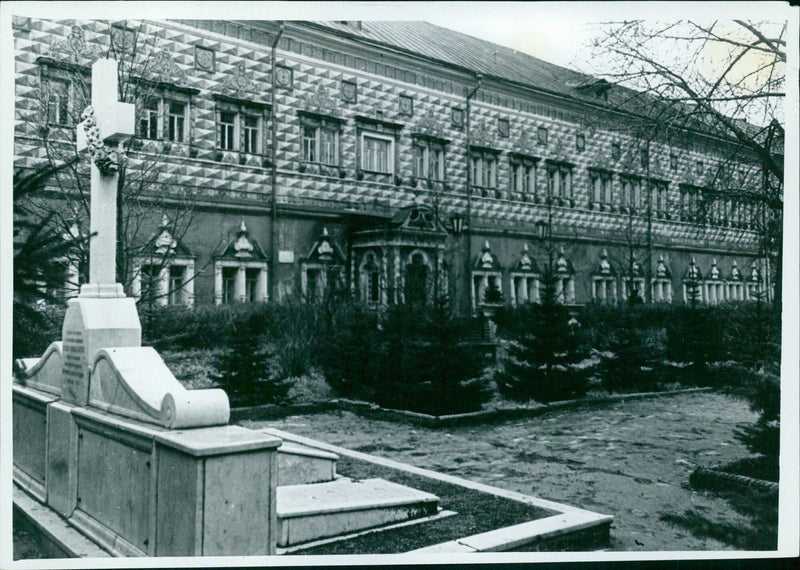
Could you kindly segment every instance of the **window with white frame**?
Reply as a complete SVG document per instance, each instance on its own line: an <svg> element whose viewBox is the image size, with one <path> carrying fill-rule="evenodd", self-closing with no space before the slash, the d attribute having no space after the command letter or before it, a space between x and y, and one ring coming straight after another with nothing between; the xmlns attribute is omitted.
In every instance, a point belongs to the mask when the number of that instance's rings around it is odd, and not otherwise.
<svg viewBox="0 0 800 570"><path fill-rule="evenodd" d="M329 262L303 261L301 264L301 293L304 301L310 303L315 303L323 301L329 295L345 290L344 274L344 266L336 262Z"/></svg>
<svg viewBox="0 0 800 570"><path fill-rule="evenodd" d="M745 299L743 283L738 281L728 282L728 289L727 296L729 300L736 301L741 301Z"/></svg>
<svg viewBox="0 0 800 570"><path fill-rule="evenodd" d="M339 163L339 132L338 127L316 123L307 123L303 125L302 158L303 162L317 163L330 166L337 166Z"/></svg>
<svg viewBox="0 0 800 570"><path fill-rule="evenodd" d="M561 275L556 277L555 283L556 287L556 302L564 304L570 304L574 303L575 296L574 295L574 280L572 275Z"/></svg>
<svg viewBox="0 0 800 570"><path fill-rule="evenodd" d="M564 200L573 198L572 173L572 169L570 166L558 164L549 164L547 168L548 178L548 192L551 197Z"/></svg>
<svg viewBox="0 0 800 570"><path fill-rule="evenodd" d="M646 299L646 294L644 272L642 265L637 261L629 259L626 263L621 275L622 289L622 296L623 300L639 300L636 302L644 302Z"/></svg>
<svg viewBox="0 0 800 570"><path fill-rule="evenodd" d="M745 293L746 293L747 300L760 300L763 296L761 273L755 265L752 268L750 276L748 280Z"/></svg>
<svg viewBox="0 0 800 570"><path fill-rule="evenodd" d="M157 98L148 98L143 101L139 119L139 130L138 134L141 138L154 140L158 138L158 134L159 102Z"/></svg>
<svg viewBox="0 0 800 570"><path fill-rule="evenodd" d="M672 284L670 279L656 277L652 281L651 285L652 289L652 300L655 302L672 302Z"/></svg>
<svg viewBox="0 0 800 570"><path fill-rule="evenodd" d="M671 272L662 254L660 255L656 269L651 282L651 295L653 302L672 302L672 291Z"/></svg>
<svg viewBox="0 0 800 570"><path fill-rule="evenodd" d="M261 268L247 267L245 269L245 302L255 302L259 299L258 290L258 284Z"/></svg>
<svg viewBox="0 0 800 570"><path fill-rule="evenodd" d="M394 174L394 137L368 132L364 132L361 136L362 163L361 167L363 171L385 174Z"/></svg>
<svg viewBox="0 0 800 570"><path fill-rule="evenodd" d="M596 302L614 304L617 300L617 286L616 275L608 259L608 254L605 248L600 252L600 262L592 277L592 297Z"/></svg>
<svg viewBox="0 0 800 570"><path fill-rule="evenodd" d="M639 178L625 177L621 177L622 195L622 206L626 208L630 208L634 210L641 208L644 203L642 193L642 182Z"/></svg>
<svg viewBox="0 0 800 570"><path fill-rule="evenodd" d="M186 139L187 113L188 106L185 102L169 100L165 103L167 111L167 127L165 135L165 139L171 142L183 143Z"/></svg>
<svg viewBox="0 0 800 570"><path fill-rule="evenodd" d="M471 156L471 183L473 187L497 189L497 157L495 153L487 152L473 152Z"/></svg>
<svg viewBox="0 0 800 570"><path fill-rule="evenodd" d="M515 267L510 272L510 285L511 304L517 306L526 303L538 303L540 300L540 292L539 271L535 261L531 258L529 248L527 242L523 246L519 259Z"/></svg>
<svg viewBox="0 0 800 570"><path fill-rule="evenodd" d="M238 151L248 154L259 154L263 153L264 110L257 104L250 105L233 103L222 99L217 105L216 112L216 145L219 150L228 151Z"/></svg>
<svg viewBox="0 0 800 570"><path fill-rule="evenodd" d="M684 221L688 221L698 223L706 223L709 212L709 208L708 191L702 188L686 185L682 185L680 190L681 198L681 217Z"/></svg>
<svg viewBox="0 0 800 570"><path fill-rule="evenodd" d="M237 150L238 146L237 141L238 138L237 133L238 115L236 112L228 110L217 110L217 147L223 150Z"/></svg>
<svg viewBox="0 0 800 570"><path fill-rule="evenodd" d="M156 305L192 305L194 300L194 259L190 257L176 256L167 258L139 258L134 261L134 273L132 287L134 296L139 304Z"/></svg>
<svg viewBox="0 0 800 570"><path fill-rule="evenodd" d="M472 292L473 308L477 307L486 303L486 293L490 290L496 290L503 294L501 271L472 271Z"/></svg>
<svg viewBox="0 0 800 570"><path fill-rule="evenodd" d="M556 302L566 304L571 304L575 302L574 269L570 261L566 259L564 250L561 248L556 261L554 271L554 278Z"/></svg>
<svg viewBox="0 0 800 570"><path fill-rule="evenodd" d="M525 201L529 201L536 193L536 175L537 171L535 161L531 159L527 159L523 157L513 157L510 161L510 166L511 170L510 177L510 189L513 198Z"/></svg>
<svg viewBox="0 0 800 570"><path fill-rule="evenodd" d="M171 142L182 143L188 139L187 131L188 125L188 100L180 99L180 95L170 96L166 95L160 96L152 95L141 100L138 118L137 136L143 139L154 140L163 140Z"/></svg>
<svg viewBox="0 0 800 570"><path fill-rule="evenodd" d="M412 165L413 177L421 179L427 179L439 181L444 180L444 150L443 145L425 140L417 137L412 144Z"/></svg>
<svg viewBox="0 0 800 570"><path fill-rule="evenodd" d="M600 204L610 205L613 203L612 194L611 173L600 171L590 171L590 181L592 193L592 202L599 205Z"/></svg>
<svg viewBox="0 0 800 570"><path fill-rule="evenodd" d="M70 103L71 82L69 80L48 75L43 75L42 81L45 118L46 123L52 125L60 125L65 126L71 123L69 115Z"/></svg>
<svg viewBox="0 0 800 570"><path fill-rule="evenodd" d="M745 300L745 295L743 277L735 258L732 262L730 277L727 281L727 299L734 301L741 301Z"/></svg>
<svg viewBox="0 0 800 570"><path fill-rule="evenodd" d="M215 264L215 298L216 304L233 304L243 302L258 302L267 300L267 263L260 261L238 261L230 259L216 259Z"/></svg>
<svg viewBox="0 0 800 570"><path fill-rule="evenodd" d="M261 152L261 117L258 115L247 113L242 114L243 142L243 149L244 153L257 154Z"/></svg>
<svg viewBox="0 0 800 570"><path fill-rule="evenodd" d="M250 237L245 220L241 220L238 231L232 234L224 248L215 255L214 270L214 291L216 304L230 304L242 302L258 302L267 300L267 261L266 256L258 241Z"/></svg>
<svg viewBox="0 0 800 570"><path fill-rule="evenodd" d="M594 300L603 303L615 304L617 301L617 283L615 278L611 276L603 276L599 275L593 277L592 284L592 295Z"/></svg>
<svg viewBox="0 0 800 570"><path fill-rule="evenodd" d="M720 280L709 280L704 283L705 289L705 298L709 304L716 304L724 302L726 299L726 294L727 290L726 283Z"/></svg>
<svg viewBox="0 0 800 570"><path fill-rule="evenodd" d="M703 288L701 282L690 280L685 280L683 284L683 292L684 302L688 303L695 302L699 303L703 302Z"/></svg>
<svg viewBox="0 0 800 570"><path fill-rule="evenodd" d="M622 291L624 300L628 300L634 298L638 298L639 301L644 302L645 300L645 281L643 277L634 276L634 278L623 274L622 281Z"/></svg>
<svg viewBox="0 0 800 570"><path fill-rule="evenodd" d="M540 303L540 282L538 274L512 272L510 276L511 280L511 301L513 305L518 306L527 303Z"/></svg>
<svg viewBox="0 0 800 570"><path fill-rule="evenodd" d="M161 299L162 295L161 289L160 268L158 265L146 264L148 265L142 265L139 271L140 284L139 295L139 302L146 305L158 303Z"/></svg>
<svg viewBox="0 0 800 570"><path fill-rule="evenodd" d="M183 289L186 278L186 266L172 265L169 268L169 283L168 304L173 305L184 305L184 295L185 293Z"/></svg>
<svg viewBox="0 0 800 570"><path fill-rule="evenodd" d="M694 258L692 258L689 267L684 275L683 284L683 298L685 303L699 303L703 302L703 278L701 272L697 266Z"/></svg>
<svg viewBox="0 0 800 570"><path fill-rule="evenodd" d="M224 267L221 269L222 277L222 303L227 304L232 304L236 302L236 280L238 268L234 267Z"/></svg>
<svg viewBox="0 0 800 570"><path fill-rule="evenodd" d="M650 183L651 197L652 202L651 208L654 216L660 218L665 218L669 210L668 197L668 187L667 183L658 181L653 181Z"/></svg>

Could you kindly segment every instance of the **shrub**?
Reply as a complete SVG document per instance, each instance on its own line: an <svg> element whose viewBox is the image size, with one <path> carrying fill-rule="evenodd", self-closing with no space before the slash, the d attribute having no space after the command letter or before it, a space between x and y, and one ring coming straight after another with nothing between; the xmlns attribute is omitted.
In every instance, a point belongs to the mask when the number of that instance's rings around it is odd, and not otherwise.
<svg viewBox="0 0 800 570"><path fill-rule="evenodd" d="M217 361L218 372L216 379L222 388L226 390L233 406L258 404L279 403L285 399L290 386L281 373L273 346L265 344L263 334L259 334L260 323L256 317L257 313L251 313L247 318L243 318L227 331L227 344L229 348Z"/></svg>
<svg viewBox="0 0 800 570"><path fill-rule="evenodd" d="M726 326L725 330L724 341L730 352L731 357L737 361L747 366L759 368L771 363L779 363L781 358L781 313L771 305L761 302L733 303L724 306Z"/></svg>
<svg viewBox="0 0 800 570"><path fill-rule="evenodd" d="M366 397L378 379L377 361L378 357L378 322L376 313L367 311L362 305L351 303L341 303L330 310L324 334L324 339L321 343L321 354L320 359L328 383L339 395L347 397Z"/></svg>
<svg viewBox="0 0 800 570"><path fill-rule="evenodd" d="M238 338L234 331L247 330L250 334L268 339L282 377L300 376L308 373L318 360L320 335L323 309L320 305L301 303L274 304L270 303L241 303L230 305L203 306L196 308L166 306L140 310L144 342L155 346L160 349L202 349L229 346L229 340Z"/></svg>
<svg viewBox="0 0 800 570"><path fill-rule="evenodd" d="M704 307L690 305L684 306L677 306L673 308L673 316L671 322L667 326L667 359L678 362L690 362L697 374L706 370L709 362L727 361L728 353L725 346L726 314L725 308L719 307Z"/></svg>
<svg viewBox="0 0 800 570"><path fill-rule="evenodd" d="M323 305L308 303L295 303L290 303L266 305L267 309L260 317L263 321L264 332L274 346L283 377L301 376L309 373L313 366L318 363L320 334L323 329Z"/></svg>
<svg viewBox="0 0 800 570"><path fill-rule="evenodd" d="M16 305L12 317L13 324L12 347L13 358L28 358L41 356L49 344L61 339L62 327L66 307L58 305L51 305L37 308L31 307L23 311L18 311Z"/></svg>
<svg viewBox="0 0 800 570"><path fill-rule="evenodd" d="M483 356L474 346L463 342L466 323L454 317L446 298L433 306L399 305L388 307L382 319L358 305L345 306L336 313L327 334L324 362L326 376L331 387L343 396L354 396L366 399L385 407L404 409L437 415L478 410L489 395L484 381L480 380L483 369Z"/></svg>
<svg viewBox="0 0 800 570"><path fill-rule="evenodd" d="M780 378L776 369L757 371L755 379L748 385L745 395L749 402L752 410L759 413L759 417L755 424L749 425L743 425L737 430L736 437L747 446L752 453L764 455L777 466L779 456L780 438Z"/></svg>
<svg viewBox="0 0 800 570"><path fill-rule="evenodd" d="M663 346L659 341L657 330L644 327L639 318L641 314L641 305L621 305L618 309L616 326L610 333L601 356L601 374L603 387L612 392L622 392L638 390L652 390L657 386L661 377L659 373L663 358Z"/></svg>
<svg viewBox="0 0 800 570"><path fill-rule="evenodd" d="M616 305L596 303L590 303L582 307L578 317L593 347L601 348L610 336L616 332L619 327L620 315L624 314L632 326L638 329L662 330L672 321L675 307L671 305L659 303L655 304L637 304L623 303Z"/></svg>
<svg viewBox="0 0 800 570"><path fill-rule="evenodd" d="M486 382L481 380L484 364L484 355L475 347L462 341L466 325L454 316L447 298L440 298L432 306L420 311L410 311L405 307L393 307L386 325L389 341L387 345L389 352L383 362L382 376L392 378L394 386L388 385L380 390L378 397L388 402L394 400L403 408L436 415L476 411L489 397ZM394 370L402 371L402 376L393 374ZM396 361L398 348L401 360Z"/></svg>
<svg viewBox="0 0 800 570"><path fill-rule="evenodd" d="M587 391L591 369L578 366L588 355L588 346L586 336L577 320L572 318L568 308L556 302L554 280L548 279L546 271L541 305L529 305L518 312L522 317L515 325L517 332L514 339L509 344L508 352L495 376L498 389L506 396L519 401L534 399L545 402L582 397Z"/></svg>

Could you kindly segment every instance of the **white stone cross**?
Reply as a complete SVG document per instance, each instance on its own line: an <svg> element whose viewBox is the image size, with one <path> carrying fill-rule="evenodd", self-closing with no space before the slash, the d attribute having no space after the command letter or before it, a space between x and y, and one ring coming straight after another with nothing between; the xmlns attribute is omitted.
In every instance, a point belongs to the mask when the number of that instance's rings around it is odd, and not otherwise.
<svg viewBox="0 0 800 570"><path fill-rule="evenodd" d="M89 147L93 154L91 177L90 231L93 236L90 242L89 271L89 284L94 286L116 284L116 225L117 219L116 204L118 172L98 168L96 151L104 154L104 150L97 145L109 145L113 151L118 151L121 144L135 133L135 105L118 101L118 89L117 60L101 58L92 65L92 93L91 97L94 116L86 119L77 126L77 147L79 152ZM93 130L98 140L94 142L87 134L87 130ZM89 129L96 120L96 129Z"/></svg>

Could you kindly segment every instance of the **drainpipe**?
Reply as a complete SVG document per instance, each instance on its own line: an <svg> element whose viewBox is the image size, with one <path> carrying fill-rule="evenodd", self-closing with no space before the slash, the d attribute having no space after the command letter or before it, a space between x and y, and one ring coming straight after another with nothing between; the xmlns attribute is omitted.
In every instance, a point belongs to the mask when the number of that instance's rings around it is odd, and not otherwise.
<svg viewBox="0 0 800 570"><path fill-rule="evenodd" d="M465 109L466 117L466 161L467 175L466 179L467 183L466 191L467 197L467 213L466 217L467 229L467 250L466 271L468 284L467 293L471 290L471 243L472 221L471 223L471 188L472 184L471 175L471 156L470 151L471 141L470 137L471 119L471 100L481 86L483 77L479 73L475 75L477 83L470 93L466 97ZM464 304L468 307L468 313L472 312L471 299Z"/></svg>
<svg viewBox="0 0 800 570"><path fill-rule="evenodd" d="M277 189L276 182L277 174L276 170L277 114L275 93L276 87L275 77L276 65L276 51L277 45L284 31L284 25L281 21L278 32L271 46L271 86L270 90L271 116L271 214L270 241L270 273L268 277L269 291L269 300L272 301L276 299L277 283L278 252L276 243L277 233Z"/></svg>

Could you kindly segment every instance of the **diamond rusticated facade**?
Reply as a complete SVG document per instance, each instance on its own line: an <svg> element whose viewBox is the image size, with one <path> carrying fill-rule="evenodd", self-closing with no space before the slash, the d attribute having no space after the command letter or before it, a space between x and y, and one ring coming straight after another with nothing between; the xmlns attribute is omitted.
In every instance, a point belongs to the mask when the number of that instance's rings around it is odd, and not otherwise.
<svg viewBox="0 0 800 570"><path fill-rule="evenodd" d="M279 32L278 22L184 21L126 22L139 39L154 38L152 61L143 75L161 102L150 134L140 126L141 109L137 106L137 135L126 165L130 170L160 162L154 193L192 198L192 225L173 245L179 262L192 269L188 296L164 295L159 302L213 303L315 295L324 269L339 266L342 281L361 300L377 303L402 299L404 272L415 263L445 269L459 308L475 307L487 286L498 285L508 303L536 300L535 281L548 259L535 224L550 220L555 260L565 267L564 302L622 299L630 242L637 241L634 278L649 261L653 301L683 301L687 274L701 275L703 302L749 298L768 287L768 271L759 255L759 236L749 218L757 214L717 193L718 205L698 215L686 207L688 196L718 182L721 162L738 186L759 184L757 161L743 153L731 165L731 145L707 133L693 132L671 141L633 138L623 118L604 109L603 89L568 71L498 47L495 59L530 71L529 79L509 80L501 69L459 66L457 55L445 62L430 55L411 32L436 33L430 24L378 22L352 26L339 22L290 22ZM74 124L52 124L56 108L50 109L42 94L46 77L57 78L66 86L69 110L77 117L85 106L78 85L121 28L99 21L58 21L15 17L16 103L15 166L34 169L48 160L42 142L43 127L52 141L74 130ZM648 222L647 180L664 190L651 198L651 256L645 250ZM167 210L153 211L149 238L158 235ZM624 203L626 192L637 201L631 182L643 192L635 205ZM280 32L275 49L275 85L272 81L272 45ZM445 49L455 32L438 34ZM329 244L332 255L319 256L320 243ZM136 297L142 286L128 282L126 289ZM169 102L177 101L181 110L175 117ZM480 265L488 249L492 267ZM127 40L115 49L131 50Z"/></svg>

